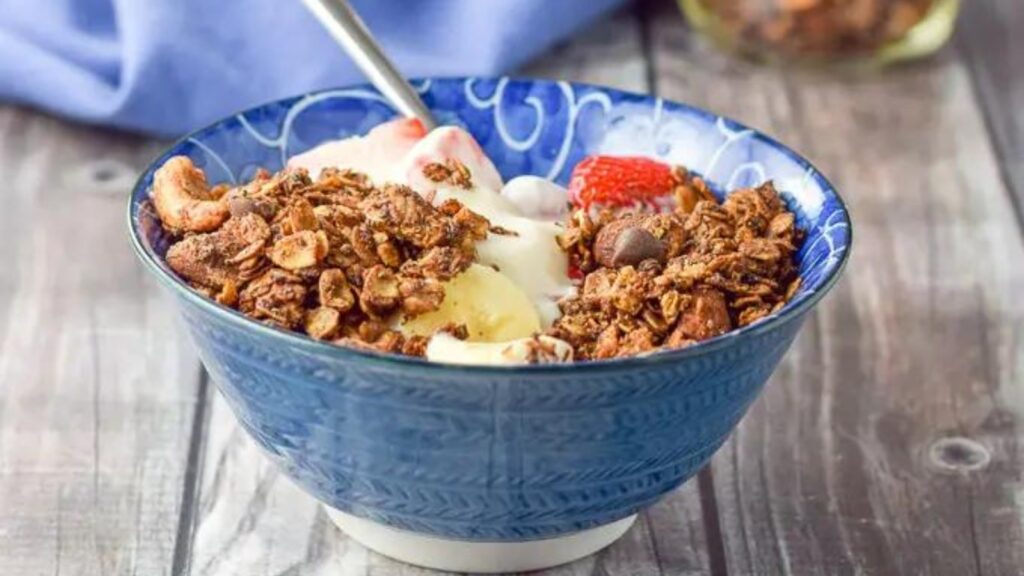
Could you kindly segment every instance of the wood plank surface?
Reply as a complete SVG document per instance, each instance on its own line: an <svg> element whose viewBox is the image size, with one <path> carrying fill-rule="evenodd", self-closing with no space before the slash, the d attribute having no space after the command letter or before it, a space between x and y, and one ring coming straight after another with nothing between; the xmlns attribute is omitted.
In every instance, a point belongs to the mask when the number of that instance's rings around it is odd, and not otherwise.
<svg viewBox="0 0 1024 576"><path fill-rule="evenodd" d="M952 49L931 61L864 78L758 67L721 56L693 38L665 3L652 6L650 15L656 87L660 95L710 108L764 130L810 156L850 202L855 232L853 256L845 278L808 322L793 350L730 442L713 460L715 495L728 574L1021 574L1024 569L1024 496L1022 438L1024 431L1024 280L1022 239L964 60Z"/></svg>
<svg viewBox="0 0 1024 576"><path fill-rule="evenodd" d="M1017 214L1020 222L1024 222L1024 33L1024 4L1019 0L978 0L965 3L956 39L958 47L964 54L974 81L979 100L983 106L991 134L995 141L1006 185L1015 193Z"/></svg>
<svg viewBox="0 0 1024 576"><path fill-rule="evenodd" d="M348 539L330 523L322 508L274 469L236 423L225 402L218 394L213 401L198 494L192 560L187 573L197 576L325 575L330 574L390 576L433 575L437 572L410 567L375 554ZM697 483L690 483L644 515L624 538L598 555L544 573L554 576L688 574L707 574L708 562ZM634 14L626 10L607 18L527 68L520 74L605 84L635 91L647 91L647 70L641 42L640 23Z"/></svg>
<svg viewBox="0 0 1024 576"><path fill-rule="evenodd" d="M955 45L931 61L865 78L758 67L731 59L703 45L685 25L671 0L651 0L605 19L520 73L604 84L701 105L764 130L809 156L843 193L853 213L856 243L846 278L815 312L765 392L706 472L647 512L622 540L598 555L544 573L549 575L852 574L1024 575L1024 281L1024 218L1024 63L1020 60L1024 4L1017 0L967 2ZM160 146L129 136L70 125L21 108L1 107L0 112L0 181L5 183L0 226L0 410L0 575L433 575L373 554L335 530L318 504L277 473L240 428L218 394L211 393L169 303L131 255L124 226L124 201L134 176Z"/></svg>
<svg viewBox="0 0 1024 576"><path fill-rule="evenodd" d="M15 576L62 574L106 576L139 574L156 575L171 573L193 418L199 386L199 366L192 351L177 334L172 308L138 266L128 244L125 221L126 199L136 173L158 149L139 139L78 127L19 108L0 107L0 178L2 189L0 272L0 574Z"/></svg>

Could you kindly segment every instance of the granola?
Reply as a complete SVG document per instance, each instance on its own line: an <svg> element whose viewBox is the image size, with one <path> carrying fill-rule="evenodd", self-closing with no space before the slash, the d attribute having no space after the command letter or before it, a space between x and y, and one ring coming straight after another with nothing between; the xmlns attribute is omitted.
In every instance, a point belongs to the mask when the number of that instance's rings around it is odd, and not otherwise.
<svg viewBox="0 0 1024 576"><path fill-rule="evenodd" d="M570 216L561 242L583 274L580 293L561 302L562 315L547 333L572 344L577 359L600 359L633 355L664 347L687 346L749 324L780 308L796 291L800 283L795 256L803 237L771 182L756 188L735 191L720 205L701 180L687 177L675 193L676 203L671 213L650 213L642 211L599 211L596 217L581 207Z"/></svg>
<svg viewBox="0 0 1024 576"><path fill-rule="evenodd" d="M420 336L407 336L390 327L386 319L397 310L409 318L438 309L445 296L441 284L468 268L476 260L475 242L488 236L489 222L452 199L436 208L407 187L393 185L374 187L359 173L326 169L313 181L305 170L287 168L273 175L260 170L251 182L230 190L208 191L203 174L185 157L175 157L158 170L153 193L154 205L166 229L177 237L165 256L169 266L195 289L264 323L305 333L314 338L391 352L423 355L427 340ZM457 326L448 329L453 335L465 332ZM217 203L217 211L205 207L212 202Z"/></svg>
<svg viewBox="0 0 1024 576"><path fill-rule="evenodd" d="M687 346L753 323L779 309L798 291L800 281L795 257L804 236L772 184L734 191L721 203L698 175L644 158L591 156L577 167L565 197L574 206L560 223L530 219L506 210L498 192L473 182L478 174L486 181L501 180L469 135L440 128L439 148L475 160L471 167L456 158L414 158L421 190L329 165L317 169L315 178L300 162L275 173L260 169L250 181L234 187L208 185L203 173L186 157L171 158L156 172L152 194L154 208L174 240L165 255L168 266L195 290L258 321L344 346L465 363L554 363L622 357ZM552 183L520 182L519 192L531 199L552 191Z"/></svg>

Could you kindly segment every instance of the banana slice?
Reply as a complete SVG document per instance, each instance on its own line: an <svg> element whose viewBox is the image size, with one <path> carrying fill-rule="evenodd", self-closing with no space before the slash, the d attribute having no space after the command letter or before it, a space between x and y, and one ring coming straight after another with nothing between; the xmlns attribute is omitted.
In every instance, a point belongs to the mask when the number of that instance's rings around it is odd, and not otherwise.
<svg viewBox="0 0 1024 576"><path fill-rule="evenodd" d="M429 361L468 365L507 365L564 363L573 361L573 349L568 343L562 340L543 335L532 338L523 338L507 342L465 342L445 333L438 333L431 338L426 351L426 356Z"/></svg>
<svg viewBox="0 0 1024 576"><path fill-rule="evenodd" d="M451 323L467 325L469 342L503 342L528 337L541 330L540 318L529 297L506 276L487 266L473 264L464 272L445 284L445 297L439 309L401 322L400 330L406 334L430 336L443 327Z"/></svg>

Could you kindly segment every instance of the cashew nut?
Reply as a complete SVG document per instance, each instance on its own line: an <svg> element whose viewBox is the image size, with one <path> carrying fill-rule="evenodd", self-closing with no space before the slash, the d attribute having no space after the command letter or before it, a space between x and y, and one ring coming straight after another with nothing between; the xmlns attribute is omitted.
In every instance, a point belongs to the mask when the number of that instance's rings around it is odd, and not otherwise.
<svg viewBox="0 0 1024 576"><path fill-rule="evenodd" d="M169 159L156 171L151 195L156 211L165 227L178 232L209 232L215 230L231 215L226 201L222 197L224 189L220 187L210 190L203 171L195 166L189 157L176 156Z"/></svg>

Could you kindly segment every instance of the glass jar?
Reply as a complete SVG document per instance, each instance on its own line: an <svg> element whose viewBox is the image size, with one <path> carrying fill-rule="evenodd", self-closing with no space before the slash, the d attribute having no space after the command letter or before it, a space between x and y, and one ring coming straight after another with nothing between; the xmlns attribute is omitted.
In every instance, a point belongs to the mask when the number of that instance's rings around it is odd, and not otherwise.
<svg viewBox="0 0 1024 576"><path fill-rule="evenodd" d="M951 36L960 6L960 0L679 0L681 7L693 26L727 48L754 58L778 61L841 62L881 64L926 56L940 49Z"/></svg>

